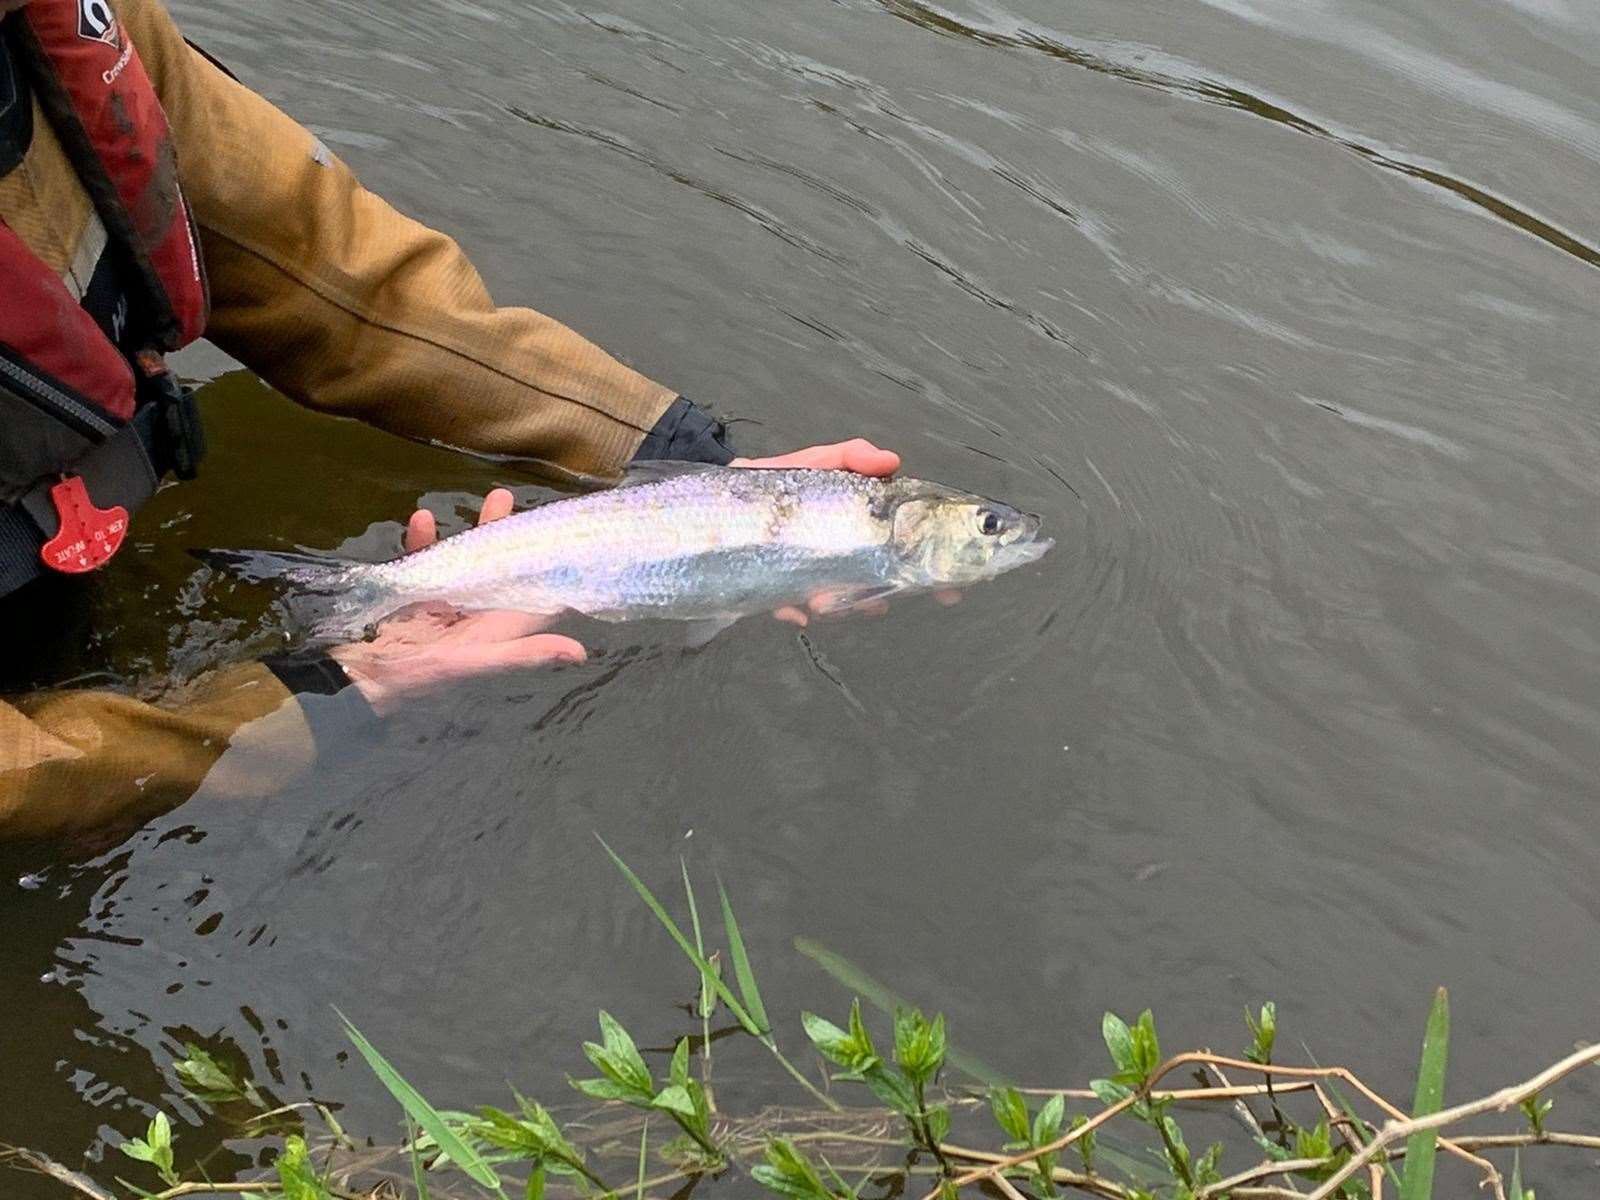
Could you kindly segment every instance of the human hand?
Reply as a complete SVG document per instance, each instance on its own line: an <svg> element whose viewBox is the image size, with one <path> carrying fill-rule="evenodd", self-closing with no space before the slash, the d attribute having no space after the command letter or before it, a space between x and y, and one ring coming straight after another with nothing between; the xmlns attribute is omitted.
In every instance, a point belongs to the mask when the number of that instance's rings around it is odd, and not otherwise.
<svg viewBox="0 0 1600 1200"><path fill-rule="evenodd" d="M730 466L771 469L778 468L803 468L833 470L846 470L873 477L886 477L894 474L902 464L898 453L877 447L866 439L858 438L843 442L813 446L783 455L761 458L734 458Z"/></svg>
<svg viewBox="0 0 1600 1200"><path fill-rule="evenodd" d="M381 622L373 640L336 647L328 652L374 709L383 715L405 697L478 675L506 669L585 661L584 647L572 638L542 632L555 618L506 610L465 613L443 603L412 604ZM419 509L409 520L404 538L405 552L413 553L437 541L437 525L432 513ZM496 488L486 496L479 515L479 525L510 515L514 503L510 491Z"/></svg>

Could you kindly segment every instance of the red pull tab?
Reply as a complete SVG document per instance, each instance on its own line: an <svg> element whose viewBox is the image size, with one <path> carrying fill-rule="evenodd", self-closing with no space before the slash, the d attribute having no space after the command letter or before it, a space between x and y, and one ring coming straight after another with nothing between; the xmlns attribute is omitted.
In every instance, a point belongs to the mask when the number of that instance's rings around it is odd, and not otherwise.
<svg viewBox="0 0 1600 1200"><path fill-rule="evenodd" d="M120 506L102 510L94 506L80 477L66 477L52 488L50 494L60 522L59 532L41 548L41 559L49 569L68 574L88 573L104 565L122 545L128 529L128 512Z"/></svg>

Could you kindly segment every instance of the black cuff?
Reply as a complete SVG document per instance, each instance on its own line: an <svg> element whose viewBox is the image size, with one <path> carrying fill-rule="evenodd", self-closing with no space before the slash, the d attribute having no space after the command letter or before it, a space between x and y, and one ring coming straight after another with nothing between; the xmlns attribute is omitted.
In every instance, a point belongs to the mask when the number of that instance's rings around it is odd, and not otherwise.
<svg viewBox="0 0 1600 1200"><path fill-rule="evenodd" d="M334 659L322 654L287 654L263 658L263 664L294 695L335 695L351 685L351 681L341 666Z"/></svg>
<svg viewBox="0 0 1600 1200"><path fill-rule="evenodd" d="M737 454L726 442L727 432L724 424L680 395L667 409L641 444L634 457L634 461L666 460L727 465Z"/></svg>

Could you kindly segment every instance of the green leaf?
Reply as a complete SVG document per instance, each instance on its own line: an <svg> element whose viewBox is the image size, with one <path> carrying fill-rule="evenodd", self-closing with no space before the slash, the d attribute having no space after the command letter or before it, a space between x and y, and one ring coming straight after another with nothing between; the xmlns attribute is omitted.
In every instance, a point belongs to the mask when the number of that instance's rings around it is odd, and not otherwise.
<svg viewBox="0 0 1600 1200"><path fill-rule="evenodd" d="M652 1098L649 1092L642 1094L636 1089L618 1084L609 1079L575 1079L568 1076L569 1085L582 1094L596 1100L607 1101L619 1100L635 1103L646 1103Z"/></svg>
<svg viewBox="0 0 1600 1200"><path fill-rule="evenodd" d="M1245 1056L1248 1060L1263 1064L1270 1063L1277 1031L1275 1002L1268 1001L1261 1006L1259 1019L1246 1010L1245 1019L1252 1035L1252 1046L1246 1050Z"/></svg>
<svg viewBox="0 0 1600 1200"><path fill-rule="evenodd" d="M698 1115L693 1101L686 1087L674 1085L664 1089L656 1095L651 1102L652 1107L673 1113L683 1117L692 1123Z"/></svg>
<svg viewBox="0 0 1600 1200"><path fill-rule="evenodd" d="M1065 1115L1065 1099L1063 1095L1056 1094L1048 1100L1035 1117L1031 1128L1031 1138L1033 1146L1042 1146L1054 1141L1060 1134Z"/></svg>
<svg viewBox="0 0 1600 1200"><path fill-rule="evenodd" d="M603 1039L603 1045L597 1045L593 1042L584 1042L584 1052L606 1078L647 1098L656 1085L634 1041L613 1016L602 1009L600 1013L600 1035Z"/></svg>
<svg viewBox="0 0 1600 1200"><path fill-rule="evenodd" d="M684 1088L689 1083L689 1038L681 1038L676 1044L669 1068L669 1078L671 1083Z"/></svg>
<svg viewBox="0 0 1600 1200"><path fill-rule="evenodd" d="M1131 1032L1133 1056L1133 1067L1142 1085L1161 1063L1160 1047L1151 1010L1146 1009L1141 1014L1136 1025Z"/></svg>
<svg viewBox="0 0 1600 1200"><path fill-rule="evenodd" d="M1442 1106L1449 1042L1449 1009L1446 988L1437 990L1427 1023L1412 1116L1423 1117L1439 1111ZM1399 1200L1429 1200L1432 1194L1437 1132L1429 1130L1411 1136L1408 1140Z"/></svg>
<svg viewBox="0 0 1600 1200"><path fill-rule="evenodd" d="M1314 1129L1308 1130L1303 1127L1297 1127L1295 1131L1295 1142L1293 1158L1327 1158L1333 1154L1330 1123L1324 1118Z"/></svg>
<svg viewBox="0 0 1600 1200"><path fill-rule="evenodd" d="M369 1042L341 1011L336 1010L349 1037L371 1069L411 1118L428 1134L455 1165L481 1186L488 1188L504 1199L505 1193L497 1175L476 1150L462 1140L448 1125L437 1110L422 1097Z"/></svg>
<svg viewBox="0 0 1600 1200"><path fill-rule="evenodd" d="M726 891L719 878L718 886L725 929L729 940L729 946L735 977L742 998L751 1016L762 1029L770 1033L771 1027L748 956L746 945Z"/></svg>
<svg viewBox="0 0 1600 1200"><path fill-rule="evenodd" d="M1132 1089L1122 1084L1106 1079L1095 1079L1090 1081L1089 1086L1096 1096L1104 1105L1109 1106L1119 1103L1132 1094Z"/></svg>
<svg viewBox="0 0 1600 1200"><path fill-rule="evenodd" d="M149 1122L144 1139L132 1139L121 1144L119 1148L123 1154L132 1159L150 1164L168 1185L177 1185L173 1154L173 1136L169 1119L163 1111L158 1110Z"/></svg>
<svg viewBox="0 0 1600 1200"><path fill-rule="evenodd" d="M899 1008L895 1014L895 1059L914 1082L925 1083L935 1077L943 1063L946 1039L944 1017L938 1014L932 1023L928 1022L920 1010L913 1008Z"/></svg>
<svg viewBox="0 0 1600 1200"><path fill-rule="evenodd" d="M1537 1093L1520 1101L1520 1107L1529 1124L1530 1131L1537 1136L1542 1136L1544 1132L1544 1119L1552 1109L1554 1102L1550 1100L1543 1100Z"/></svg>
<svg viewBox="0 0 1600 1200"><path fill-rule="evenodd" d="M770 1191L793 1200L834 1200L834 1195L826 1186L806 1156L789 1139L769 1138L764 1153L766 1162L751 1169L752 1177Z"/></svg>
<svg viewBox="0 0 1600 1200"><path fill-rule="evenodd" d="M552 1115L541 1105L514 1092L523 1118L523 1125L537 1132L544 1142L547 1154L571 1165L581 1164L584 1156L566 1137Z"/></svg>
<svg viewBox="0 0 1600 1200"><path fill-rule="evenodd" d="M1094 1170L1094 1157L1096 1149L1096 1133L1092 1129L1079 1136L1074 1144L1078 1149L1085 1174L1092 1174ZM1080 1114L1073 1117L1069 1129L1075 1130L1089 1122L1086 1116Z"/></svg>
<svg viewBox="0 0 1600 1200"><path fill-rule="evenodd" d="M245 1101L258 1105L262 1104L259 1094L251 1083L238 1077L209 1052L194 1043L186 1043L184 1048L186 1057L175 1062L174 1069L185 1089L202 1101L212 1104Z"/></svg>
<svg viewBox="0 0 1600 1200"><path fill-rule="evenodd" d="M990 1105L996 1121L1003 1132L1016 1142L1025 1143L1029 1140L1029 1119L1026 1104L1022 1096L1013 1086L990 1088L989 1095Z"/></svg>
<svg viewBox="0 0 1600 1200"><path fill-rule="evenodd" d="M1102 1023L1102 1035L1113 1064L1119 1072L1136 1072L1132 1034L1127 1024L1114 1013L1107 1011L1104 1015Z"/></svg>
<svg viewBox="0 0 1600 1200"><path fill-rule="evenodd" d="M597 833L597 838L605 851L649 909L687 957L699 968L705 981L710 984L747 1032L758 1038L764 1037L767 1031L750 1013L721 978L715 968L690 942L652 892Z"/></svg>
<svg viewBox="0 0 1600 1200"><path fill-rule="evenodd" d="M852 1072L864 1072L880 1062L875 1047L861 1020L858 999L852 1002L849 1033L813 1013L801 1012L802 1025L808 1037L823 1056Z"/></svg>
<svg viewBox="0 0 1600 1200"><path fill-rule="evenodd" d="M951 1116L948 1108L944 1106L934 1106L927 1111L927 1126L931 1140L936 1144L942 1143L948 1136L951 1124Z"/></svg>
<svg viewBox="0 0 1600 1200"><path fill-rule="evenodd" d="M302 1137L291 1135L285 1139L284 1146L274 1163L282 1194L282 1200L327 1200L328 1192L319 1179L310 1161L308 1147Z"/></svg>
<svg viewBox="0 0 1600 1200"><path fill-rule="evenodd" d="M1525 1200L1525 1194L1522 1182L1520 1163L1520 1148L1514 1151L1513 1165L1508 1200Z"/></svg>
<svg viewBox="0 0 1600 1200"><path fill-rule="evenodd" d="M1221 1181L1220 1161L1225 1147L1220 1143L1212 1143L1195 1163L1194 1170L1195 1182L1201 1187Z"/></svg>
<svg viewBox="0 0 1600 1200"><path fill-rule="evenodd" d="M912 1085L900 1071L881 1063L861 1073L862 1080L879 1100L898 1113L907 1117L919 1116L919 1106Z"/></svg>

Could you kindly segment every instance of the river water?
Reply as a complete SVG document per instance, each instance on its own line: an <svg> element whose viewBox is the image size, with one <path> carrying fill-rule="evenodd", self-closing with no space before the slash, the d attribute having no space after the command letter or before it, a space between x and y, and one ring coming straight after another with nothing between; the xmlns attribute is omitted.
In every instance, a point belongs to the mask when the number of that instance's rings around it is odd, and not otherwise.
<svg viewBox="0 0 1600 1200"><path fill-rule="evenodd" d="M1600 770L1600 418L1596 415L1600 18L1586 0L1101 0L681 2L186 0L174 7L187 32L316 131L400 208L459 237L500 297L556 313L650 374L732 416L741 446L762 453L860 433L903 452L909 469L1041 512L1059 545L1043 563L971 591L957 607L908 600L885 617L791 627L752 619L697 652L657 628L594 630L587 666L486 681L426 700L381 728L323 703L324 759L262 799L232 800L225 778L129 840L75 865L38 851L6 856L0 1140L27 1141L74 1165L98 1154L166 1102L192 1151L222 1136L171 1095L170 1049L196 1035L237 1054L282 1101L337 1100L350 1128L389 1137L395 1109L346 1049L336 1004L439 1103L501 1102L506 1086L558 1100L602 1004L655 1046L691 1029L684 964L597 847L598 832L665 895L685 856L707 900L719 873L736 900L773 1012L792 1047L800 1007L841 1014L850 994L791 946L808 936L949 1021L963 1047L1019 1080L1067 1084L1101 1072L1100 1012L1155 1008L1166 1045L1238 1048L1244 1004L1278 1001L1286 1056L1345 1062L1405 1098L1431 989L1449 985L1457 1024L1449 1095L1460 1099L1526 1074L1599 1031L1596 775ZM49 677L194 671L256 645L271 619L245 591L204 583L185 548L281 541L386 554L419 499L459 523L476 493L517 473L306 414L214 355L197 355L216 448L203 481L162 495L140 547L82 603L100 634L44 657ZM750 1046L718 1063L728 1089L779 1079ZM1565 1116L1594 1117L1592 1083ZM5 1195L60 1195L10 1178Z"/></svg>

